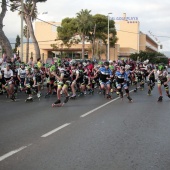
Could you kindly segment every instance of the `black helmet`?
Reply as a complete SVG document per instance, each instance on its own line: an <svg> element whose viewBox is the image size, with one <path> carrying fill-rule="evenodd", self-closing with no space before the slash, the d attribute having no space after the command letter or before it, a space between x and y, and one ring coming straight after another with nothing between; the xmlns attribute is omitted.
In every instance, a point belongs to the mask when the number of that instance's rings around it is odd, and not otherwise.
<svg viewBox="0 0 170 170"><path fill-rule="evenodd" d="M75 66L76 68L77 64L78 63L72 63L71 66Z"/></svg>
<svg viewBox="0 0 170 170"><path fill-rule="evenodd" d="M125 67L124 66L120 66L120 69L125 71Z"/></svg>
<svg viewBox="0 0 170 170"><path fill-rule="evenodd" d="M109 66L109 62L107 61L105 61L104 64L104 66Z"/></svg>
<svg viewBox="0 0 170 170"><path fill-rule="evenodd" d="M69 67L69 62L65 61L67 62L64 62L64 66L67 67Z"/></svg>

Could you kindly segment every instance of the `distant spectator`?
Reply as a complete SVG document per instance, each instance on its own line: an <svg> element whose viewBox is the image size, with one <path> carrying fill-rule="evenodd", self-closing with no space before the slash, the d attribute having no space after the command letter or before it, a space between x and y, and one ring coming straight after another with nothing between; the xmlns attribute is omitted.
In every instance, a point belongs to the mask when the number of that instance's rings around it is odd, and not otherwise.
<svg viewBox="0 0 170 170"><path fill-rule="evenodd" d="M37 60L37 64L38 68L41 68L42 67L42 63L41 58L38 58Z"/></svg>
<svg viewBox="0 0 170 170"><path fill-rule="evenodd" d="M27 64L29 65L33 65L33 57L30 57L30 59Z"/></svg>

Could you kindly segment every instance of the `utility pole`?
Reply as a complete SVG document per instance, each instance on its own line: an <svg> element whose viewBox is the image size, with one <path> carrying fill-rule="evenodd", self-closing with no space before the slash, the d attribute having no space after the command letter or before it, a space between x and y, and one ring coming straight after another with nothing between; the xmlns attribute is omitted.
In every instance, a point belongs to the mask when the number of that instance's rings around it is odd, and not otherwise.
<svg viewBox="0 0 170 170"><path fill-rule="evenodd" d="M92 57L94 61L95 49L95 40L96 28L96 22L94 26L93 39L93 45L92 43L93 49L92 48L93 51L93 55L92 53L93 56Z"/></svg>
<svg viewBox="0 0 170 170"><path fill-rule="evenodd" d="M23 21L24 13L23 15L24 9L24 7L23 0L21 0L21 54L20 52L21 57L21 61L23 61Z"/></svg>
<svg viewBox="0 0 170 170"><path fill-rule="evenodd" d="M109 33L110 35L109 30L109 14L113 14L112 13L108 13L108 44L107 57L108 62L110 59L110 40Z"/></svg>

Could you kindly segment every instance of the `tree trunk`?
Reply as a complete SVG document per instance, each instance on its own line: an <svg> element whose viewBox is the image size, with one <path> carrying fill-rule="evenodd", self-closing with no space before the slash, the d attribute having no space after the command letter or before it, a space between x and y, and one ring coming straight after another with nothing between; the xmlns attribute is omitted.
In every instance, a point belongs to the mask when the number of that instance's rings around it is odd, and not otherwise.
<svg viewBox="0 0 170 170"><path fill-rule="evenodd" d="M84 55L85 47L85 35L83 33L82 38L82 59L84 59Z"/></svg>
<svg viewBox="0 0 170 170"><path fill-rule="evenodd" d="M28 63L29 55L29 38L30 34L29 36L29 30L27 26L27 41L26 54L26 63Z"/></svg>
<svg viewBox="0 0 170 170"><path fill-rule="evenodd" d="M2 6L1 4L2 10L0 14L0 45L4 48L6 52L7 58L11 58L13 54L12 48L10 43L8 39L5 35L5 34L3 30L3 20L6 14L7 9L6 4L6 0L2 0Z"/></svg>
<svg viewBox="0 0 170 170"><path fill-rule="evenodd" d="M25 19L26 19L27 26L32 40L33 42L34 47L35 51L35 54L36 58L34 58L34 62L35 61L39 58L40 58L40 51L38 43L35 36L32 23L31 18L31 17L27 15Z"/></svg>
<svg viewBox="0 0 170 170"><path fill-rule="evenodd" d="M96 23L95 23L93 35L92 42L92 48L93 48L92 53L92 57L94 60L95 52L95 41L96 27Z"/></svg>

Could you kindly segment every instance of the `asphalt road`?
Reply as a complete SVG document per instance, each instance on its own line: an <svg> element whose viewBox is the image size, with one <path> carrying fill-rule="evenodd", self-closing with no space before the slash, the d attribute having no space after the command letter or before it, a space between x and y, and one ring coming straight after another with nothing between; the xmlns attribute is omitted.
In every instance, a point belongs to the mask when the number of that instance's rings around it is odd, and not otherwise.
<svg viewBox="0 0 170 170"><path fill-rule="evenodd" d="M93 96L88 96L69 101L64 107L58 108L52 108L51 103L56 100L54 96L40 101L36 100L32 103L25 103L22 94L19 98L17 102L11 102L0 95L0 170L170 170L170 99L166 97L164 92L164 99L162 103L157 103L158 94L155 86L152 96L147 96L147 90L139 91L136 93L132 92L131 95L134 101L133 103L129 103L125 97L123 101L115 95L113 100L106 100L102 95L96 94Z"/></svg>

